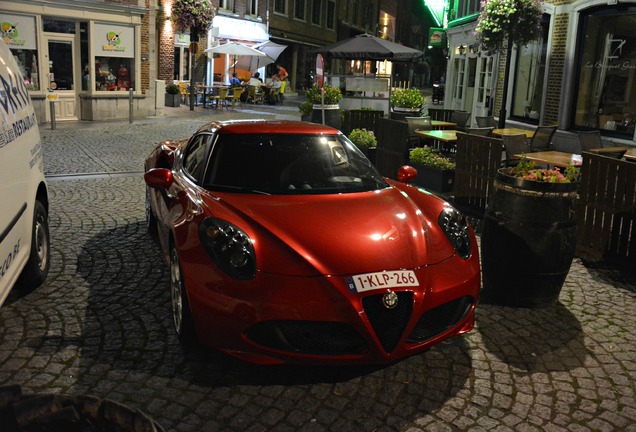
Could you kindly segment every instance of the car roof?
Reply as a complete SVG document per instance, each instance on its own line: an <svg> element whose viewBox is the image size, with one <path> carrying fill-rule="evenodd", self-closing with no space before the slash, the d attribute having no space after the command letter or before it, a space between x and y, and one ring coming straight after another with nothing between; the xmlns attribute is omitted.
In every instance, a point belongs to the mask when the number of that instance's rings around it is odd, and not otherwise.
<svg viewBox="0 0 636 432"><path fill-rule="evenodd" d="M318 135L323 134L340 134L339 130L332 127L320 124L289 120L229 120L227 121L218 121L209 123L199 128L198 132L215 132L221 134L314 134Z"/></svg>

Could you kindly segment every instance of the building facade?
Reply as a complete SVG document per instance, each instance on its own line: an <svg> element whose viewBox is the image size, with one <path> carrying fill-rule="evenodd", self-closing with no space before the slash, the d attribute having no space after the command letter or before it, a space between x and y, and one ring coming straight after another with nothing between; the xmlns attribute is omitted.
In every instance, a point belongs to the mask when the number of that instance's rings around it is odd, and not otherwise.
<svg viewBox="0 0 636 432"><path fill-rule="evenodd" d="M600 130L605 141L620 144L636 144L636 25L636 1L609 2L596 0L556 1L543 3L543 32L541 38L525 47L515 48L511 54L511 68L508 82L504 83L506 53L490 53L481 51L474 35L479 9L479 1L460 1L451 2L448 28L449 60L447 70L445 107L466 110L472 112L472 117L490 114L498 116L501 111L503 87L507 83L509 92L505 108L507 122L534 125L558 125L557 141L567 150L577 151L578 141L575 133L580 130Z"/></svg>
<svg viewBox="0 0 636 432"><path fill-rule="evenodd" d="M154 9L149 0L92 1L78 0L25 0L21 2L0 1L0 18L2 36L16 58L24 75L40 123L50 121L52 112L57 120L107 120L117 118L128 118L131 108L137 118L154 114L154 97L152 84L153 68L150 61L151 52L155 49L154 36Z"/></svg>

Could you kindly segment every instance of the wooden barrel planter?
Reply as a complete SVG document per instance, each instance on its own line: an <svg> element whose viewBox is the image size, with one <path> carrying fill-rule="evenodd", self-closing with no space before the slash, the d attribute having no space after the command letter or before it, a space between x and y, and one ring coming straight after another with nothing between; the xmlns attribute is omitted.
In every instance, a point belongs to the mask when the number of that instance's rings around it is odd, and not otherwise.
<svg viewBox="0 0 636 432"><path fill-rule="evenodd" d="M338 104L333 104L331 105L324 105L325 124L340 130L342 126L341 114L340 113L340 108ZM317 123L322 124L322 114L323 106L319 105L314 105L313 108L311 120L313 123Z"/></svg>
<svg viewBox="0 0 636 432"><path fill-rule="evenodd" d="M521 179L508 175L508 169L501 169L497 174L494 184L494 189L484 215L481 239L481 251L483 284L481 302L506 306L535 308L551 306L557 300L575 254L577 229L575 213L577 190L577 183L547 183Z"/></svg>
<svg viewBox="0 0 636 432"><path fill-rule="evenodd" d="M23 394L20 386L16 385L0 386L0 429L4 432L49 431L80 432L102 432L106 431L117 432L164 432L163 428L143 412L114 401L87 395L38 394L32 395Z"/></svg>

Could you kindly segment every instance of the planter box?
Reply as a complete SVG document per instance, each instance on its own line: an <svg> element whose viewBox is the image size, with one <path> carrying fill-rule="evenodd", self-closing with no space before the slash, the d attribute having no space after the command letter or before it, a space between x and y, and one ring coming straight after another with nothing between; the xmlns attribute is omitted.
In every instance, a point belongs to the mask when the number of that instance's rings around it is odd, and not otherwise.
<svg viewBox="0 0 636 432"><path fill-rule="evenodd" d="M395 120L406 121L406 117L421 116L422 108L413 108L393 107L390 116L391 119Z"/></svg>
<svg viewBox="0 0 636 432"><path fill-rule="evenodd" d="M166 93L165 96L165 106L172 107L179 107L180 105L181 95L179 94L170 94Z"/></svg>
<svg viewBox="0 0 636 432"><path fill-rule="evenodd" d="M453 191L455 178L455 170L442 170L437 168L433 168L422 164L409 162L409 164L417 170L418 174L413 184L415 184L433 192L442 193L448 193Z"/></svg>
<svg viewBox="0 0 636 432"><path fill-rule="evenodd" d="M324 105L325 120L325 124L340 130L342 125L340 113L340 108L338 104L331 104L329 105ZM319 105L313 105L312 117L311 118L314 123L322 124L322 116L323 106Z"/></svg>

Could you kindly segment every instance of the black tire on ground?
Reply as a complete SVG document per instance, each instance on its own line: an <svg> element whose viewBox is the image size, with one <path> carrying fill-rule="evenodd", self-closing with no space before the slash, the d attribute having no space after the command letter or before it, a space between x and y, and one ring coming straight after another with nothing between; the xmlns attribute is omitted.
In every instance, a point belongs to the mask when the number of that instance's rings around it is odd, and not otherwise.
<svg viewBox="0 0 636 432"><path fill-rule="evenodd" d="M34 207L31 247L29 258L26 265L17 281L16 285L19 289L30 290L37 288L44 282L48 274L50 266L50 238L48 222L48 215L45 207L40 201L36 200Z"/></svg>
<svg viewBox="0 0 636 432"><path fill-rule="evenodd" d="M191 345L195 344L197 340L194 325L181 270L178 254L175 247L173 246L170 253L170 286L171 306L174 326L179 340L183 345Z"/></svg>

